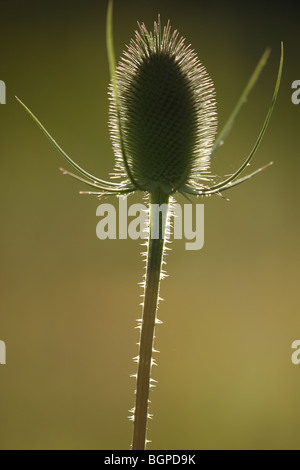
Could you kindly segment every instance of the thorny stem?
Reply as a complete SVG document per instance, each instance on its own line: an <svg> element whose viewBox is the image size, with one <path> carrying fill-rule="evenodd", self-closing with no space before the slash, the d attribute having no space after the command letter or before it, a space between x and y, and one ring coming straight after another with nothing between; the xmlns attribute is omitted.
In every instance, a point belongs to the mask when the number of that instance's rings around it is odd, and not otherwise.
<svg viewBox="0 0 300 470"><path fill-rule="evenodd" d="M148 413L149 395L150 386L154 335L159 294L159 290L162 268L165 235L168 215L168 210L157 211L157 205L166 204L165 208L168 209L169 196L159 186L151 193L150 200L150 229L147 260L143 314L141 329L140 346L138 364L136 398L136 402L134 414L134 424L132 450L145 450ZM158 238L152 238L157 234Z"/></svg>

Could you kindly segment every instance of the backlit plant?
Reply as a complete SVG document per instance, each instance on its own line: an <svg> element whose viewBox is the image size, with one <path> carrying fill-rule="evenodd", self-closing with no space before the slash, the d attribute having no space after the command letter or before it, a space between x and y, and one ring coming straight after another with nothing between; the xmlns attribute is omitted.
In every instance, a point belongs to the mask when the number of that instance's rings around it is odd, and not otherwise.
<svg viewBox="0 0 300 470"><path fill-rule="evenodd" d="M205 68L198 59L196 54L178 33L172 31L169 23L162 29L159 16L152 32L148 32L144 24L139 24L138 30L116 66L113 48L112 21L112 0L109 0L107 19L107 46L111 74L109 127L116 161L116 175L123 178L122 182L105 181L86 172L65 153L29 109L19 100L22 105L58 150L82 176L63 171L67 174L94 188L87 194L123 196L139 190L149 196L149 235L144 289L143 314L139 347L136 395L136 402L133 413L134 428L132 450L145 449L149 401L149 390L151 386L151 370L153 363L153 344L165 243L165 232L169 226L169 211L162 211L155 219L152 209L154 204L169 206L177 191L186 196L205 196L213 194L221 195L225 191L249 179L260 172L263 167L246 176L240 176L252 159L266 131L278 93L283 65L283 46L281 52L279 71L272 100L262 128L251 152L239 169L220 183L216 183L210 172L210 160L229 132L235 119L262 70L270 52L267 48L258 64L233 112L215 142L217 123L216 103L213 84ZM159 234L158 238L152 237L152 231Z"/></svg>

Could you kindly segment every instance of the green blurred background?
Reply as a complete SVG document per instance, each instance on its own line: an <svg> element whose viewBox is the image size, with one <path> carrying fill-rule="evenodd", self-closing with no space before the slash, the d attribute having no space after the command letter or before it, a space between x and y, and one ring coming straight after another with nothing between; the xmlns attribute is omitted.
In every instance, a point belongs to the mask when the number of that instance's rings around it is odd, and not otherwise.
<svg viewBox="0 0 300 470"><path fill-rule="evenodd" d="M0 449L129 449L132 425L127 419L128 411L134 405L134 380L129 377L136 370L131 358L137 355L138 332L134 328L141 313L138 284L144 271L139 241L101 241L96 238L96 209L100 201L77 194L83 185L60 175L58 168L67 165L14 99L17 94L38 116L67 152L85 168L103 178L107 178L114 165L107 125L108 111L107 89L109 78L105 47L106 1L25 1L1 0L0 77L7 85L7 104L0 106L1 137L0 142L1 259L0 272L0 337L7 345L7 366L0 366ZM205 203L205 248L199 252L185 251L183 241L175 241L167 260L169 278L163 282L161 294L167 300L160 305L159 318L165 323L157 328L156 349L161 350L153 376L160 383L151 395L153 419L149 426L150 449L300 449L300 368L291 363L291 343L300 337L299 296L299 138L300 108L291 103L291 83L300 77L299 15L292 4L275 2L270 9L262 3L155 0L115 0L115 49L118 57L133 34L137 20L144 21L150 28L159 13L185 36L209 71L216 87L220 128L226 120L265 47L272 46L272 53L266 68L227 141L213 160L212 172L221 175L231 173L248 154L260 130L272 96L280 55L280 40L285 42L284 75L277 104L265 137L252 165L253 170L274 159L275 165L249 182L227 193L230 203L218 197L197 201ZM142 202L142 195L137 194L130 198L130 202Z"/></svg>

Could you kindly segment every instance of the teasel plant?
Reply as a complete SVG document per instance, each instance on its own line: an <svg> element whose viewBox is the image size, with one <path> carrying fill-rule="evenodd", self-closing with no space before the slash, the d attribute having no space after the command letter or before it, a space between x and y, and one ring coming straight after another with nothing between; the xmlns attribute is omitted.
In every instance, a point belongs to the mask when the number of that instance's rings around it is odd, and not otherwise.
<svg viewBox="0 0 300 470"><path fill-rule="evenodd" d="M249 155L235 172L219 183L210 172L211 159L223 143L263 69L270 53L270 48L264 52L227 122L217 137L217 118L215 92L212 80L194 52L177 31L172 31L169 21L163 28L159 16L151 33L144 24L138 24L138 30L116 65L113 38L113 0L108 0L106 34L108 59L111 76L109 91L110 106L109 126L115 160L115 177L122 178L121 182L103 180L90 174L69 157L25 104L16 97L19 102L66 160L78 171L77 175L61 168L62 174L69 175L94 189L80 192L100 197L107 196L125 196L140 190L148 199L149 205L148 237L143 302L143 313L140 325L139 353L136 359L137 364L135 405L132 410L133 431L132 450L145 450L147 443L147 425L149 417L149 392L154 382L151 378L151 370L154 363L154 337L159 299L160 282L164 275L163 268L167 232L171 230L170 217L175 196L178 192L190 200L193 196L200 197L214 195L223 196L224 192L250 179L272 164L267 165L245 176L241 176L252 160L261 142L269 123L279 90L283 65L283 46L281 42L281 55L278 73L272 100L260 132ZM154 208L163 206L168 209L156 212Z"/></svg>

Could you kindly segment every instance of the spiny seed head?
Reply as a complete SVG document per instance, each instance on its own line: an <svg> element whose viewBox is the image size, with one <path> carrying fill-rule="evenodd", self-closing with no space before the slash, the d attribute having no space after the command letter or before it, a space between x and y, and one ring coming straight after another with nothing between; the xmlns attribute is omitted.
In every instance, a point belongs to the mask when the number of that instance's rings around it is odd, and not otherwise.
<svg viewBox="0 0 300 470"><path fill-rule="evenodd" d="M185 45L184 40L175 30L172 34L169 22L161 32L160 17L154 24L154 31L149 33L143 23L139 27L117 66L116 75L117 92L112 82L110 89L110 130L117 163L116 168L120 174L126 174L141 189L150 192L159 184L166 192L171 193L179 189L187 183L192 184L197 176L197 180L208 173L210 153L216 131L216 104L213 84L206 70L190 47Z"/></svg>

